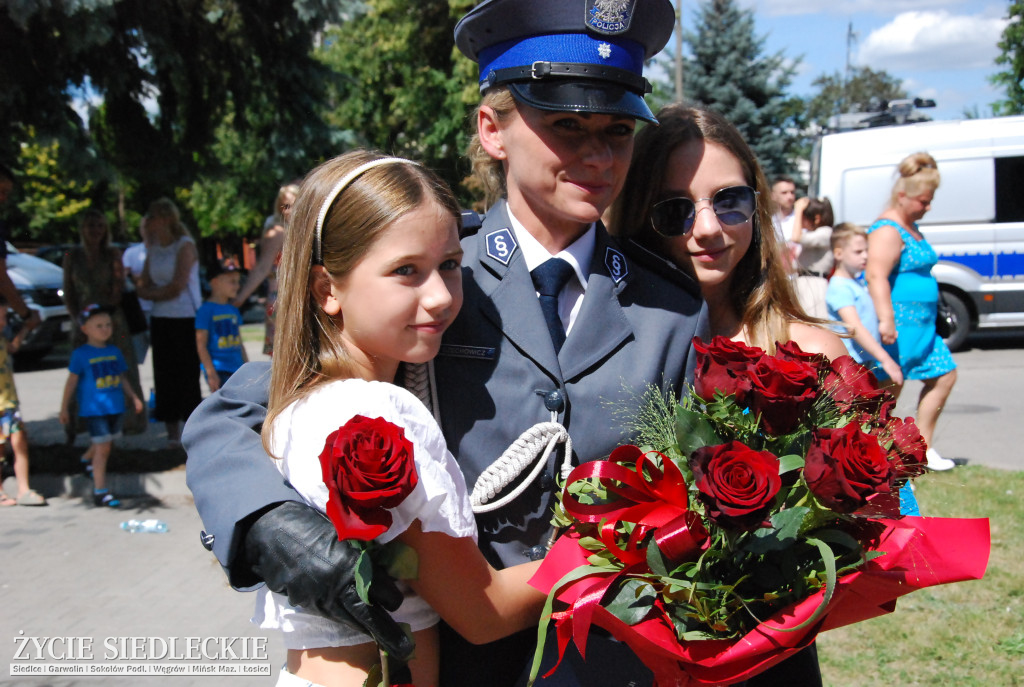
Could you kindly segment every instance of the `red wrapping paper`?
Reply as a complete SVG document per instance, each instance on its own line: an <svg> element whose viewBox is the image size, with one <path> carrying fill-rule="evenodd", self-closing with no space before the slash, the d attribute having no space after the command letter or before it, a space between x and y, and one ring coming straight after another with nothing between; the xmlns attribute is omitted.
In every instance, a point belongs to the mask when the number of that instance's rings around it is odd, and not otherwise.
<svg viewBox="0 0 1024 687"><path fill-rule="evenodd" d="M654 614L635 626L628 626L600 605L601 596L613 579L622 573L597 573L568 584L556 597L571 606L571 610L554 613L561 653L568 641L573 638L584 658L590 624L600 626L628 645L655 674L656 687L729 684L750 678L811 643L820 631L836 628L894 611L897 598L913 591L935 585L981 578L986 570L990 549L989 520L906 517L896 520L877 519L887 526L872 549L886 553L838 580L835 593L824 615L807 627L791 631L809 618L823 601L823 590L792 606L782 610L743 637L737 639L679 642L670 621ZM529 584L547 594L565 574L587 564L588 552L580 547L575 536L567 535L558 540Z"/></svg>

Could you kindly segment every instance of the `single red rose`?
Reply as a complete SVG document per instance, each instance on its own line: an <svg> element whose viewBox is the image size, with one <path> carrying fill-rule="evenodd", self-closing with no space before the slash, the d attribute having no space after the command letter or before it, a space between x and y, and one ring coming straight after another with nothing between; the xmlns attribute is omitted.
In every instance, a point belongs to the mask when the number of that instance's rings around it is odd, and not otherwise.
<svg viewBox="0 0 1024 687"><path fill-rule="evenodd" d="M773 501L781 486L778 458L770 452L753 450L739 441L732 441L726 444L697 448L688 460L709 519L723 526L749 530L764 526Z"/></svg>
<svg viewBox="0 0 1024 687"><path fill-rule="evenodd" d="M750 407L752 412L760 414L764 431L775 436L787 434L795 430L806 416L818 395L818 375L814 366L805 362L764 356L752 369L753 375Z"/></svg>
<svg viewBox="0 0 1024 687"><path fill-rule="evenodd" d="M875 436L865 433L855 424L851 423L842 428L834 429L820 428L814 431L803 469L803 477L812 493L829 509L842 513L852 513L867 504L876 494L891 494L896 475L893 464Z"/></svg>
<svg viewBox="0 0 1024 687"><path fill-rule="evenodd" d="M896 401L890 392L881 388L875 376L865 367L857 362L850 356L840 356L831 363L823 384L824 389L831 395L840 411L845 413L855 407L871 415L877 415L883 412L890 413Z"/></svg>
<svg viewBox="0 0 1024 687"><path fill-rule="evenodd" d="M794 340L781 343L776 342L776 352L774 357L782 359L803 362L811 365L818 371L819 375L828 370L830 365L828 357L823 354L804 352Z"/></svg>
<svg viewBox="0 0 1024 687"><path fill-rule="evenodd" d="M371 540L387 531L392 523L392 515L385 509L397 507L416 487L418 479L415 467L413 445L405 436L403 429L382 418L369 418L357 415L327 437L320 459L323 479L328 490L327 515L338 531L339 539Z"/></svg>
<svg viewBox="0 0 1024 687"><path fill-rule="evenodd" d="M880 441L890 440L889 455L897 464L898 478L910 478L918 476L926 472L926 454L927 446L925 441L912 418L890 418L879 434Z"/></svg>
<svg viewBox="0 0 1024 687"><path fill-rule="evenodd" d="M693 346L697 352L694 387L696 393L700 398L709 401L714 398L716 390L726 395L733 394L738 404L743 405L751 386L749 368L765 354L761 349L750 347L717 335L709 344L705 344L698 338L693 338Z"/></svg>

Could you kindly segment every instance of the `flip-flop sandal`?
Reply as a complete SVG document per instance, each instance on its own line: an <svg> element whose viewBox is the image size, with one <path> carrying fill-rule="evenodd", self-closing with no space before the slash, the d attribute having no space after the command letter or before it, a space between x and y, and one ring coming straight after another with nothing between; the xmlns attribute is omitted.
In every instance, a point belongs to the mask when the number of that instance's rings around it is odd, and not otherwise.
<svg viewBox="0 0 1024 687"><path fill-rule="evenodd" d="M30 490L18 497L17 502L18 506L43 506L47 505L44 497L34 490Z"/></svg>
<svg viewBox="0 0 1024 687"><path fill-rule="evenodd" d="M0 492L0 508L5 507L17 506L18 501L4 493Z"/></svg>

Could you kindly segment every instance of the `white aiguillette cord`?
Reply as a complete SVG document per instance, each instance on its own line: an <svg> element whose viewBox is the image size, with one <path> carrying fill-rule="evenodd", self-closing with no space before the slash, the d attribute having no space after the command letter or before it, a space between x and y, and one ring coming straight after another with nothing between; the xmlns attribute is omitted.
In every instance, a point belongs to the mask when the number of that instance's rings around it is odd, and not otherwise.
<svg viewBox="0 0 1024 687"><path fill-rule="evenodd" d="M551 422L541 422L527 430L493 463L481 474L474 486L470 497L473 511L478 514L490 512L503 507L518 497L534 482L546 465L553 450L562 442L565 446L560 475L564 482L572 470L572 441L566 428L557 421L557 412L551 411ZM406 388L421 400L440 422L439 412L435 388L433 363L404 365L404 378ZM496 501L491 502L501 491L511 484L533 463L532 471L516 488Z"/></svg>

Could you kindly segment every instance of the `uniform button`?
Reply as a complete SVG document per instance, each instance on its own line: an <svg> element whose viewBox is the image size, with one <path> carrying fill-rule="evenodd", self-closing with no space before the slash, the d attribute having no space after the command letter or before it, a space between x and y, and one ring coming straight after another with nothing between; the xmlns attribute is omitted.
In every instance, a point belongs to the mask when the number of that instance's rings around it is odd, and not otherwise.
<svg viewBox="0 0 1024 687"><path fill-rule="evenodd" d="M208 551L212 551L213 545L215 540L215 536L211 534L206 533L205 531L200 531L200 540L203 547Z"/></svg>
<svg viewBox="0 0 1024 687"><path fill-rule="evenodd" d="M549 491L553 489L555 485L554 479L551 475L545 472L540 475L538 482L540 488L544 491Z"/></svg>
<svg viewBox="0 0 1024 687"><path fill-rule="evenodd" d="M547 548L542 545L533 546L525 552L530 561L535 561L542 560L546 556Z"/></svg>
<svg viewBox="0 0 1024 687"><path fill-rule="evenodd" d="M564 393L560 390L556 389L547 393L544 398L544 403L547 410L554 412L561 412L564 408Z"/></svg>

